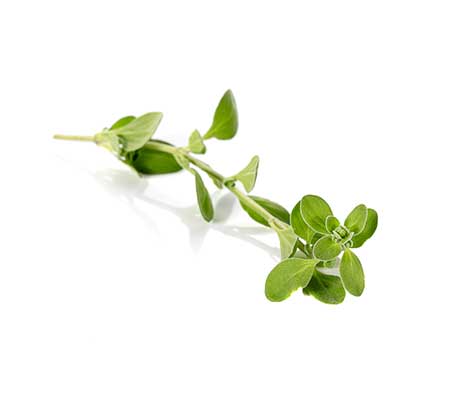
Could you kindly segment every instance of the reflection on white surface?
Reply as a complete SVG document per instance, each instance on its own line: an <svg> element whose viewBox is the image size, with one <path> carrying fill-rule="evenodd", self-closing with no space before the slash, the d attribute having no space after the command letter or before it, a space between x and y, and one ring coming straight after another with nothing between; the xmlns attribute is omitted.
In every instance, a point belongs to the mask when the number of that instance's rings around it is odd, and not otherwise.
<svg viewBox="0 0 450 400"><path fill-rule="evenodd" d="M199 214L196 202L186 207L180 207L158 199L157 193L152 194L153 186L149 185L149 178L141 178L132 172L112 169L107 169L89 174L112 196L124 200L137 215L145 222L149 229L158 232L158 225L151 217L151 213L143 211L136 203L140 202L167 211L178 217L188 230L190 246L195 253L199 251L209 230L213 230L246 242L263 250L274 260L279 260L279 248L268 245L255 237L255 236L268 234L270 230L262 226L246 227L225 224L233 213L236 201L232 194L216 191L211 195L215 206L215 217L213 223L206 223Z"/></svg>

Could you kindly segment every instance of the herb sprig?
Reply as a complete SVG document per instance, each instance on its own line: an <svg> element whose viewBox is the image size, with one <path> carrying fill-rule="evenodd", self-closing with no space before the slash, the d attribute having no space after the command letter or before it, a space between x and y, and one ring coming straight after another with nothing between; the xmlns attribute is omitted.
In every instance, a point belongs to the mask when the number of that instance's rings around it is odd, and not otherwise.
<svg viewBox="0 0 450 400"><path fill-rule="evenodd" d="M276 265L268 275L265 286L266 298L277 303L286 299L295 291L302 288L305 295L311 295L320 301L329 304L338 304L344 300L346 292L358 297L364 292L365 280L361 262L353 250L362 246L374 233L377 227L378 219L376 211L361 204L355 207L341 225L325 200L315 195L305 195L295 206L291 212L272 200L248 194L254 189L258 172L259 156L254 156L244 168L233 175L225 176L192 154L206 154L206 141L210 139L229 140L236 135L238 128L238 114L235 98L229 89L221 99L215 111L211 127L202 135L197 129L191 133L185 147L176 147L170 143L152 138L162 118L162 113L152 112L139 117L125 116L93 136L78 136L54 135L55 139L83 141L92 142L106 149L141 176L173 173L184 169L194 176L198 206L202 216L208 223L214 219L214 206L201 174L207 175L219 189L228 189L238 200L243 210L255 221L271 229L279 236L281 262Z"/></svg>

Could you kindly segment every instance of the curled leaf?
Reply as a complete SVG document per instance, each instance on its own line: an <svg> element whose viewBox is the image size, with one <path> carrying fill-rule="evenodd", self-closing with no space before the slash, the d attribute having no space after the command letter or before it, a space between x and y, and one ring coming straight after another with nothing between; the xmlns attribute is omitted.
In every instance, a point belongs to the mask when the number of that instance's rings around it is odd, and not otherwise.
<svg viewBox="0 0 450 400"><path fill-rule="evenodd" d="M228 90L221 99L215 111L213 122L207 133L204 135L204 139L208 139L214 137L221 140L227 140L233 138L237 132L238 128L238 114L235 100L232 91Z"/></svg>
<svg viewBox="0 0 450 400"><path fill-rule="evenodd" d="M165 152L158 151L145 146L133 152L127 153L125 163L137 171L138 173L151 175L156 174L164 174L176 172L182 169L173 156ZM161 143L169 145L166 141Z"/></svg>
<svg viewBox="0 0 450 400"><path fill-rule="evenodd" d="M357 235L353 236L352 240L353 246L351 247L356 248L361 247L365 242L367 240L374 234L377 228L378 222L378 216L375 210L368 208L367 220L364 229Z"/></svg>
<svg viewBox="0 0 450 400"><path fill-rule="evenodd" d="M114 123L109 130L112 130L120 128L126 125L135 119L137 118L134 116L127 116L122 118L121 118Z"/></svg>
<svg viewBox="0 0 450 400"><path fill-rule="evenodd" d="M307 243L311 243L315 234L316 234L305 222L302 217L300 211L301 201L299 201L293 209L290 216L290 223L295 233L300 237L304 239Z"/></svg>
<svg viewBox="0 0 450 400"><path fill-rule="evenodd" d="M307 286L313 274L315 267L319 262L319 260L295 258L290 258L282 261L270 272L267 278L265 286L265 293L267 298L271 301L278 302L287 299L291 294L293 292L300 288L303 288Z"/></svg>
<svg viewBox="0 0 450 400"><path fill-rule="evenodd" d="M340 223L338 219L332 215L329 215L326 219L325 223L327 231L330 233L340 226Z"/></svg>
<svg viewBox="0 0 450 400"><path fill-rule="evenodd" d="M361 203L353 209L347 217L344 224L348 229L356 235L362 232L366 224L368 213L367 207Z"/></svg>
<svg viewBox="0 0 450 400"><path fill-rule="evenodd" d="M197 200L200 211L204 219L208 222L212 220L214 216L214 211L211 199L208 191L200 175L196 170L192 170L195 176L196 188Z"/></svg>
<svg viewBox="0 0 450 400"><path fill-rule="evenodd" d="M206 148L202 137L198 131L199 130L194 130L191 134L189 138L189 148L191 152L198 154L203 154L206 152Z"/></svg>
<svg viewBox="0 0 450 400"><path fill-rule="evenodd" d="M323 234L327 234L326 224L326 220L328 216L333 215L332 211L330 207L327 202L320 197L315 195L307 195L302 198L300 205L300 212L303 219L310 229L318 233Z"/></svg>
<svg viewBox="0 0 450 400"><path fill-rule="evenodd" d="M162 113L156 112L152 112L143 115L138 118L131 119L131 117L125 117L129 120L126 124L127 119L123 119L116 122L115 124L120 126L110 130L109 133L118 137L121 141L121 145L123 146L123 150L127 152L136 150L140 148L151 139L157 128L162 118Z"/></svg>
<svg viewBox="0 0 450 400"><path fill-rule="evenodd" d="M322 261L327 261L335 259L339 255L342 250L341 245L334 240L331 236L324 236L318 240L314 245L313 249L313 253L314 257Z"/></svg>
<svg viewBox="0 0 450 400"><path fill-rule="evenodd" d="M258 171L259 161L259 156L254 156L250 161L248 165L237 174L233 177L242 183L247 193L251 192L254 187L256 180Z"/></svg>
<svg viewBox="0 0 450 400"><path fill-rule="evenodd" d="M272 215L283 222L289 225L289 213L284 207L279 204L267 199L257 196L248 196L252 199L258 204ZM241 206L248 214L251 218L262 225L269 226L268 222L264 218L258 214L252 209L248 207L244 202L240 202Z"/></svg>
<svg viewBox="0 0 450 400"><path fill-rule="evenodd" d="M363 293L365 285L364 278L364 274L361 263L359 259L350 249L346 249L343 254L339 269L341 278L343 283L345 287L348 292L355 296L359 296Z"/></svg>
<svg viewBox="0 0 450 400"><path fill-rule="evenodd" d="M303 289L303 293L307 295L311 295L321 302L328 304L338 304L343 302L345 298L345 290L343 286L340 278L336 276L325 274L317 270L315 270L313 275L307 287Z"/></svg>
<svg viewBox="0 0 450 400"><path fill-rule="evenodd" d="M287 226L282 229L274 227L278 235L280 244L280 253L282 259L288 258L293 253L297 243L297 236L293 231L291 226Z"/></svg>

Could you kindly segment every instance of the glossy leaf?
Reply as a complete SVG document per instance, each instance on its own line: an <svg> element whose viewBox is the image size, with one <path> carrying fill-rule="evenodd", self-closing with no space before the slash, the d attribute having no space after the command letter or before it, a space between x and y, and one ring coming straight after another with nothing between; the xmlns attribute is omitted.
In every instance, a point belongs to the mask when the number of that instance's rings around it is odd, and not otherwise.
<svg viewBox="0 0 450 400"><path fill-rule="evenodd" d="M345 290L343 286L340 278L336 276L325 274L317 270L315 270L313 275L307 287L303 289L304 294L311 295L321 302L328 304L339 304L343 302L345 298Z"/></svg>
<svg viewBox="0 0 450 400"><path fill-rule="evenodd" d="M127 153L125 163L127 164L141 174L146 174L150 175L157 174L164 174L176 172L182 169L172 155L167 153L151 149L144 147L135 151ZM170 144L165 142L161 142L165 144Z"/></svg>
<svg viewBox="0 0 450 400"><path fill-rule="evenodd" d="M128 123L119 127L109 131L110 134L113 134L121 139L121 143L123 147L123 150L127 152L136 150L140 148L151 139L157 128L162 118L162 113L156 112L153 112L142 115L141 117L133 119ZM116 124L121 122L119 120Z"/></svg>
<svg viewBox="0 0 450 400"><path fill-rule="evenodd" d="M206 148L202 137L198 131L199 130L194 130L191 134L189 138L189 148L192 153L199 154L203 154L206 152Z"/></svg>
<svg viewBox="0 0 450 400"><path fill-rule="evenodd" d="M265 286L265 293L267 298L271 301L278 302L287 299L291 294L293 292L300 288L303 288L307 286L313 274L315 267L319 262L319 260L295 258L290 258L282 261L270 272L267 278Z"/></svg>
<svg viewBox="0 0 450 400"><path fill-rule="evenodd" d="M259 156L254 156L250 161L248 165L237 174L233 177L242 183L247 193L251 192L254 187L256 180L258 171L259 161Z"/></svg>
<svg viewBox="0 0 450 400"><path fill-rule="evenodd" d="M209 222L213 219L214 215L214 211L211 199L208 191L200 175L196 170L192 170L195 176L196 188L197 200L200 211L204 219Z"/></svg>
<svg viewBox="0 0 450 400"><path fill-rule="evenodd" d="M227 140L233 138L237 132L238 128L238 114L235 100L232 91L228 90L221 99L215 111L213 122L207 133L203 137L207 139L214 137L221 140Z"/></svg>
<svg viewBox="0 0 450 400"><path fill-rule="evenodd" d="M344 225L352 232L356 235L360 233L364 228L366 224L368 212L366 205L360 204L352 210L345 220Z"/></svg>
<svg viewBox="0 0 450 400"><path fill-rule="evenodd" d="M302 198L300 205L300 212L303 219L308 226L314 231L318 233L324 234L328 233L326 229L326 220L328 216L333 214L328 204L321 197L314 195L307 195Z"/></svg>
<svg viewBox="0 0 450 400"><path fill-rule="evenodd" d="M367 239L368 240L374 234L377 228L378 222L378 216L375 210L368 208L367 220L365 226L362 232L357 235L353 236L352 241L353 244L352 247L355 248L361 247Z"/></svg>
<svg viewBox="0 0 450 400"><path fill-rule="evenodd" d="M295 233L300 237L304 239L307 243L311 243L312 239L316 233L306 224L301 215L300 210L301 201L299 201L293 209L290 216L290 223Z"/></svg>
<svg viewBox="0 0 450 400"><path fill-rule="evenodd" d="M341 245L334 240L331 236L324 236L318 240L314 245L313 249L313 253L314 257L322 261L327 261L331 260L335 258L340 254L342 250Z"/></svg>
<svg viewBox="0 0 450 400"><path fill-rule="evenodd" d="M282 206L270 200L257 196L248 196L251 198L258 204L272 215L283 222L289 225L289 212ZM270 226L265 219L255 212L245 204L241 202L241 206L248 214L252 219L261 224L265 226Z"/></svg>
<svg viewBox="0 0 450 400"><path fill-rule="evenodd" d="M326 230L330 233L334 232L332 231L334 230L340 226L340 223L338 219L332 215L331 215L327 217L325 222Z"/></svg>
<svg viewBox="0 0 450 400"><path fill-rule="evenodd" d="M350 249L346 249L342 257L339 270L342 281L345 287L348 292L355 296L359 296L363 293L365 284L364 279L364 273L359 259Z"/></svg>
<svg viewBox="0 0 450 400"><path fill-rule="evenodd" d="M297 241L297 236L289 225L285 229L276 229L279 238L281 259L288 258L293 252L295 248Z"/></svg>

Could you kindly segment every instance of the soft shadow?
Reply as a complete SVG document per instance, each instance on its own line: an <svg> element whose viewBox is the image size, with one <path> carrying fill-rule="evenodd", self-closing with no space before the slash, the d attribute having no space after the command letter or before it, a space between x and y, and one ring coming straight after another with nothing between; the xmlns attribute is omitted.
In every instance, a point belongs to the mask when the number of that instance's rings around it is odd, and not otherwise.
<svg viewBox="0 0 450 400"><path fill-rule="evenodd" d="M231 193L224 194L219 191L214 192L212 196L215 207L215 217L213 223L206 223L199 213L196 203L187 207L179 207L148 196L149 182L152 178L141 178L131 172L111 169L107 169L90 174L94 179L111 195L126 202L130 207L148 226L153 231L158 232L157 224L151 219L150 215L139 208L136 203L141 202L171 213L179 218L182 223L188 228L190 245L196 253L200 250L209 230L216 231L251 244L265 251L274 260L279 260L279 249L268 245L253 236L270 233L269 229L262 227L243 227L224 224L232 214L237 202Z"/></svg>

